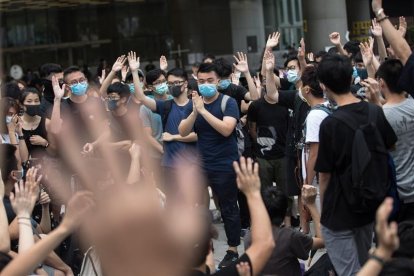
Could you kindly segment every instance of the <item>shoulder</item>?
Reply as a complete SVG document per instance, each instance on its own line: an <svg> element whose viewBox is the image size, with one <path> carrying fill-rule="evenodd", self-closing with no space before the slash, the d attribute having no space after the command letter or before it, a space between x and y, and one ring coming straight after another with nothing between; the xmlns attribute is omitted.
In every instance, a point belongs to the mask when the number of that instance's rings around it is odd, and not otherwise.
<svg viewBox="0 0 414 276"><path fill-rule="evenodd" d="M325 118L329 116L329 115L326 111L318 109L314 109L310 111L307 117L307 122L320 122L325 119Z"/></svg>

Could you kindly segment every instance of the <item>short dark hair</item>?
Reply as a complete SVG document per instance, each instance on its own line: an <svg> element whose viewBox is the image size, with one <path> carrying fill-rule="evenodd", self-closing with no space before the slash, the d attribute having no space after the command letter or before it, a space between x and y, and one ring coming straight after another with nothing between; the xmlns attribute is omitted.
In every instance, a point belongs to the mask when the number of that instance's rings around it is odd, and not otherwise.
<svg viewBox="0 0 414 276"><path fill-rule="evenodd" d="M302 73L301 78L303 87L308 85L311 89L311 94L316 97L319 98L323 98L324 95L317 76L317 68L313 66L307 66Z"/></svg>
<svg viewBox="0 0 414 276"><path fill-rule="evenodd" d="M7 83L2 86L2 94L1 92L2 97L9 97L18 100L20 97L21 91L17 83L17 82L12 81Z"/></svg>
<svg viewBox="0 0 414 276"><path fill-rule="evenodd" d="M328 50L328 55L332 55L340 53L339 52L337 48L338 47L332 46L334 47L330 47Z"/></svg>
<svg viewBox="0 0 414 276"><path fill-rule="evenodd" d="M357 52L359 53L356 53L353 57L354 62L357 63L362 63L363 61L362 55L361 52Z"/></svg>
<svg viewBox="0 0 414 276"><path fill-rule="evenodd" d="M410 258L410 259L414 258L414 220L408 220L402 222L398 224L398 234L400 241L400 245L398 249L394 252L393 257L401 257Z"/></svg>
<svg viewBox="0 0 414 276"><path fill-rule="evenodd" d="M298 58L296 57L298 56L290 55L292 56L288 56L284 64L285 69L288 65L288 63L294 60L297 61L299 68L300 70L300 63Z"/></svg>
<svg viewBox="0 0 414 276"><path fill-rule="evenodd" d="M399 79L401 75L403 69L403 65L401 61L396 59L389 59L382 63L378 69L376 73L376 77L378 78L382 78L385 82L389 88L390 92L399 94L403 93L403 90L398 84Z"/></svg>
<svg viewBox="0 0 414 276"><path fill-rule="evenodd" d="M40 101L41 99L41 93L34 87L26 87L21 93L20 98L19 100L21 105L23 105L23 103L26 98L29 94L37 94L39 98Z"/></svg>
<svg viewBox="0 0 414 276"><path fill-rule="evenodd" d="M0 144L1 161L0 162L2 178L3 182L6 183L6 182L9 177L11 172L18 169L18 161L15 155L16 147L10 144Z"/></svg>
<svg viewBox="0 0 414 276"><path fill-rule="evenodd" d="M278 188L273 186L271 187L266 187L262 192L263 201L271 220L272 225L277 226L281 225L285 217L288 206L288 197Z"/></svg>
<svg viewBox="0 0 414 276"><path fill-rule="evenodd" d="M203 63L201 64L200 65L197 74L200 73L204 73L215 72L219 77L219 74L217 70L217 66L213 63Z"/></svg>
<svg viewBox="0 0 414 276"><path fill-rule="evenodd" d="M393 258L384 264L382 271L377 275L382 276L412 276L414 273L414 263L412 259L408 258Z"/></svg>
<svg viewBox="0 0 414 276"><path fill-rule="evenodd" d="M125 98L130 96L130 91L128 86L127 85L120 82L116 82L110 85L109 86L107 90L107 94L114 93L119 94L121 98Z"/></svg>
<svg viewBox="0 0 414 276"><path fill-rule="evenodd" d="M321 57L322 58L328 54L326 51L322 50L323 51L319 51L315 54L315 58L317 58Z"/></svg>
<svg viewBox="0 0 414 276"><path fill-rule="evenodd" d="M130 71L128 71L127 76L126 74L125 81L126 83L134 81L133 80L132 72ZM145 76L143 72L141 71L143 70L138 69L138 77L146 78L145 77ZM118 78L121 79L121 78L122 77Z"/></svg>
<svg viewBox="0 0 414 276"><path fill-rule="evenodd" d="M63 72L62 68L59 64L51 63L45 63L47 64L43 64L40 68L40 77L43 78L47 78L50 74L55 73L61 73Z"/></svg>
<svg viewBox="0 0 414 276"><path fill-rule="evenodd" d="M213 62L216 66L218 74L220 78L227 78L231 75L233 71L232 64L227 60L223 58L219 58L213 61Z"/></svg>
<svg viewBox="0 0 414 276"><path fill-rule="evenodd" d="M166 76L165 72L163 70L159 69L154 69L150 71L146 74L146 82L148 85L152 85L154 81L156 81L161 75Z"/></svg>
<svg viewBox="0 0 414 276"><path fill-rule="evenodd" d="M9 254L2 252L0 252L0 273L13 259Z"/></svg>
<svg viewBox="0 0 414 276"><path fill-rule="evenodd" d="M202 64L203 62L204 64L206 59L211 59L213 62L215 60L215 56L213 54L209 54L209 53L205 55L202 60Z"/></svg>
<svg viewBox="0 0 414 276"><path fill-rule="evenodd" d="M345 50L352 55L352 57L356 55L360 50L359 46L360 42L356 41L348 41L343 47L344 51Z"/></svg>
<svg viewBox="0 0 414 276"><path fill-rule="evenodd" d="M179 77L187 81L188 80L188 76L186 71L180 68L174 68L170 70L167 73L167 79L168 77L168 76L172 75L178 77Z"/></svg>
<svg viewBox="0 0 414 276"><path fill-rule="evenodd" d="M353 69L350 59L348 57L340 55L326 55L319 64L317 71L317 74L319 81L336 94L345 94L350 91Z"/></svg>
<svg viewBox="0 0 414 276"><path fill-rule="evenodd" d="M67 75L68 75L75 72L81 72L83 73L79 67L75 66L71 66L67 68L63 71L63 78L66 79Z"/></svg>

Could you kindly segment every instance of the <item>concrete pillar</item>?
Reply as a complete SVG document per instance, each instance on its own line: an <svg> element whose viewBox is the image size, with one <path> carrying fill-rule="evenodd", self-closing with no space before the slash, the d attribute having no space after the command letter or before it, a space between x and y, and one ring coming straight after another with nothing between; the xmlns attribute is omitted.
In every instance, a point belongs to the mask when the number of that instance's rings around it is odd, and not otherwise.
<svg viewBox="0 0 414 276"><path fill-rule="evenodd" d="M346 0L302 0L303 19L306 21L305 38L307 46L307 51L311 51L316 52L320 50L324 50L326 46L332 46L329 40L329 34L336 31L340 33L344 44L348 25L347 20Z"/></svg>
<svg viewBox="0 0 414 276"><path fill-rule="evenodd" d="M249 56L249 63L251 66L256 66L260 57L259 57L265 45L265 30L263 12L263 5L262 0L230 0L231 28L233 49L233 53L239 51L247 52Z"/></svg>
<svg viewBox="0 0 414 276"><path fill-rule="evenodd" d="M370 14L370 10L371 6L369 1L353 0L347 0L346 2L347 6L347 10L348 26L350 33L350 40L360 40L358 41L365 40L370 34L370 28L371 24L370 19L371 15Z"/></svg>

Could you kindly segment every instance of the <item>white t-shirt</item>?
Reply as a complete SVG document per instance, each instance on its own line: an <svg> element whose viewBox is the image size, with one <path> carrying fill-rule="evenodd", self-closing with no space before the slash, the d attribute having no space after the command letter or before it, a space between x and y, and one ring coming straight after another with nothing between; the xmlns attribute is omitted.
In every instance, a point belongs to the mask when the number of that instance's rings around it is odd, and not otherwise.
<svg viewBox="0 0 414 276"><path fill-rule="evenodd" d="M11 144L10 138L9 134L1 134L1 144ZM17 133L15 134L17 143L19 143L19 139Z"/></svg>

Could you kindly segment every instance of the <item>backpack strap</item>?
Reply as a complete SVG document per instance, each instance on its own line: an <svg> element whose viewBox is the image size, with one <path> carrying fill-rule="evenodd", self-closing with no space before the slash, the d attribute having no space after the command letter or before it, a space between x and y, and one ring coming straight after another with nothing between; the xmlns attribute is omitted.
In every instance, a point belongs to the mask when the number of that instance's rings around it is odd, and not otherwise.
<svg viewBox="0 0 414 276"><path fill-rule="evenodd" d="M231 98L227 95L223 94L223 96L221 102L221 110L223 114L224 114L226 107L226 105L228 101Z"/></svg>
<svg viewBox="0 0 414 276"><path fill-rule="evenodd" d="M361 123L357 122L353 116L352 116L348 113L341 110L338 110L332 114L332 116L342 122L355 131L360 127ZM376 120L378 115L378 111L375 106L368 104L368 123L372 123L376 124Z"/></svg>
<svg viewBox="0 0 414 276"><path fill-rule="evenodd" d="M329 115L330 115L334 112L331 111L333 110L323 104L319 104L310 109L313 110L321 110L325 112Z"/></svg>
<svg viewBox="0 0 414 276"><path fill-rule="evenodd" d="M165 131L165 128L169 114L172 108L172 105L173 99L168 100L164 101L163 111L162 116L162 123L164 131Z"/></svg>

